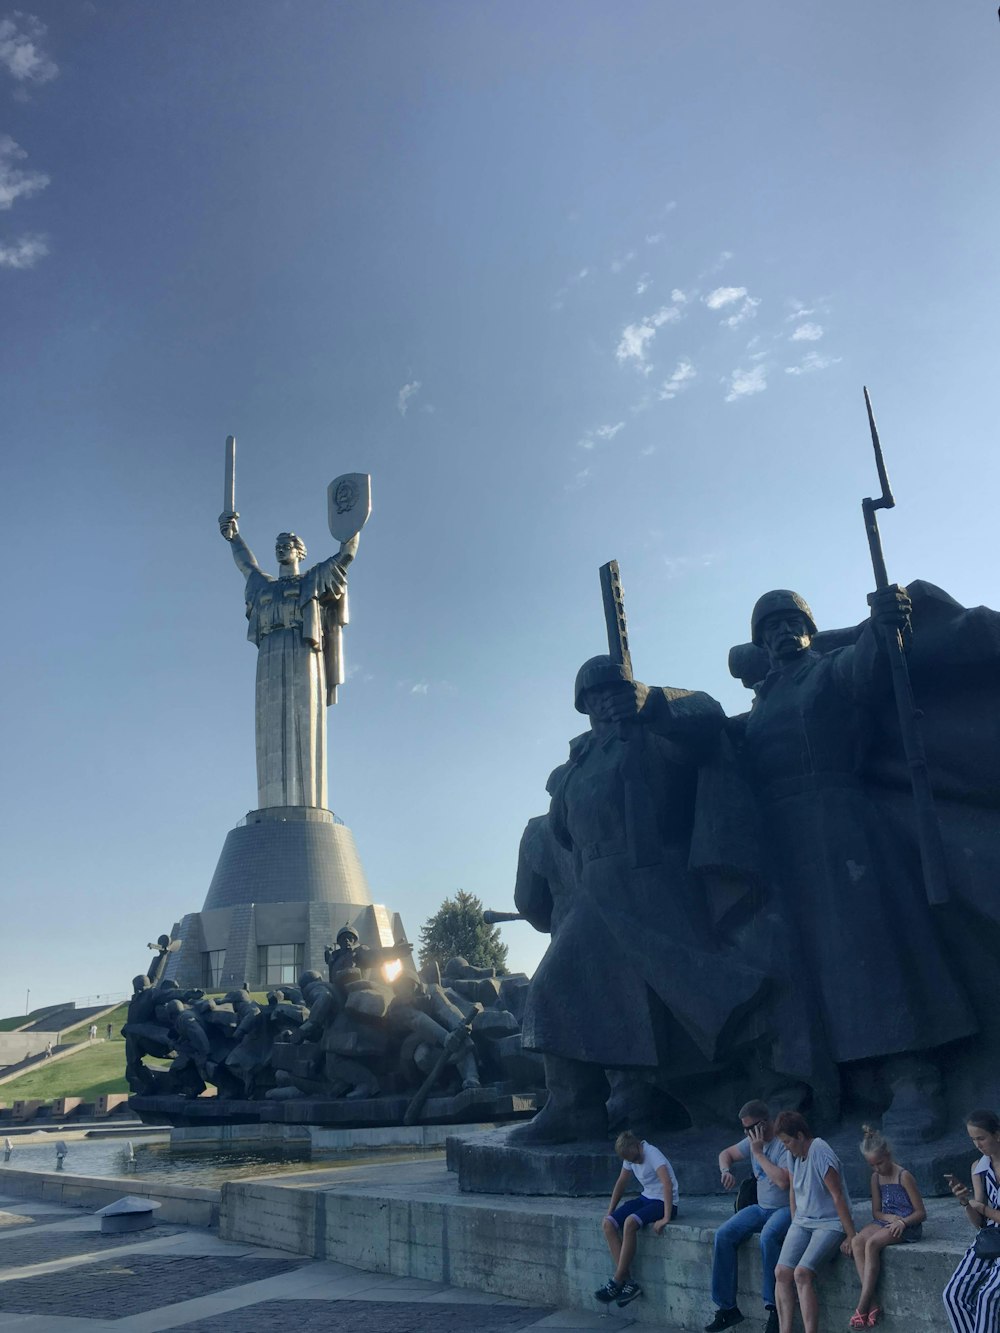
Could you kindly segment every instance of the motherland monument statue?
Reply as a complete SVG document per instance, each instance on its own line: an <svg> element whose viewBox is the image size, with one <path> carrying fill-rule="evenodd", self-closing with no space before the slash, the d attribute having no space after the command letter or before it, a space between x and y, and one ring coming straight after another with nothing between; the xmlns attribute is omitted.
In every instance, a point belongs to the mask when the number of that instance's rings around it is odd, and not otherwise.
<svg viewBox="0 0 1000 1333"><path fill-rule="evenodd" d="M328 806L326 707L336 703L338 686L344 683L342 632L348 621L347 569L356 556L361 530L371 513L371 476L356 473L337 477L328 488L330 531L341 542L338 553L299 573L307 553L303 540L291 531L277 534L275 552L279 568L278 578L264 572L239 531L235 499L235 437L227 438L225 508L218 521L223 538L229 542L235 563L246 580L247 637L258 647L255 714L258 807Z"/></svg>
<svg viewBox="0 0 1000 1333"><path fill-rule="evenodd" d="M165 965L164 977L186 987L201 987L210 992L268 988L294 982L303 970L323 968L324 952L346 925L370 948L395 947L406 940L400 916L373 901L352 832L329 806L327 713L344 681L343 627L348 623L348 571L357 553L360 533L371 513L371 477L359 471L336 476L326 489L328 527L338 546L333 554L307 567L305 542L294 531L281 532L276 539L277 575L265 571L241 534L235 493L236 439L226 439L224 500L218 526L245 581L246 636L258 651L254 700L257 804L229 831L201 912L189 913L174 932L181 945Z"/></svg>

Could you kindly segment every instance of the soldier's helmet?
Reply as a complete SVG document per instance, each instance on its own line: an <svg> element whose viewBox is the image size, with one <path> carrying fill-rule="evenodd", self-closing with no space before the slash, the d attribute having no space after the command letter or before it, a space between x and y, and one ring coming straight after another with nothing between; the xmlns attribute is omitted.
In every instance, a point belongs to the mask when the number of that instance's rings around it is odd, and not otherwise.
<svg viewBox="0 0 1000 1333"><path fill-rule="evenodd" d="M605 654L589 658L580 668L576 677L574 689L574 703L577 711L586 714L588 711L584 704L583 695L586 690L604 685L612 685L629 681L629 677L623 665L613 661L611 657Z"/></svg>
<svg viewBox="0 0 1000 1333"><path fill-rule="evenodd" d="M311 984L318 981L323 981L324 979L320 973L314 970L309 970L302 973L297 981L300 989L304 990Z"/></svg>
<svg viewBox="0 0 1000 1333"><path fill-rule="evenodd" d="M358 933L352 926L346 925L337 933L336 941L339 945L343 941L348 940L352 940L356 943L360 943L360 938Z"/></svg>
<svg viewBox="0 0 1000 1333"><path fill-rule="evenodd" d="M817 629L811 609L803 597L794 591L781 589L768 592L760 597L753 608L751 619L751 641L758 646L763 646L760 632L763 621L776 614L794 612L801 614L808 623L810 634L816 635Z"/></svg>

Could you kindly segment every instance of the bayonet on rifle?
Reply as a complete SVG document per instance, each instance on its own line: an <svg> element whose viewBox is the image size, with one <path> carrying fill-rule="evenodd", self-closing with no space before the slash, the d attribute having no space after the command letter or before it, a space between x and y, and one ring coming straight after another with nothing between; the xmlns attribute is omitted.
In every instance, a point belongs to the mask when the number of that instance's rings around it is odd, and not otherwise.
<svg viewBox="0 0 1000 1333"><path fill-rule="evenodd" d="M919 715L914 700L902 634L898 628L886 627L885 634L904 753L909 771L914 803L917 838L927 899L934 906L946 904L949 897L945 855L919 722ZM876 586L879 591L889 588L889 583L876 515L876 510L893 508L895 504L888 478L869 393L865 386L864 394L881 491L879 498L864 498L862 504Z"/></svg>

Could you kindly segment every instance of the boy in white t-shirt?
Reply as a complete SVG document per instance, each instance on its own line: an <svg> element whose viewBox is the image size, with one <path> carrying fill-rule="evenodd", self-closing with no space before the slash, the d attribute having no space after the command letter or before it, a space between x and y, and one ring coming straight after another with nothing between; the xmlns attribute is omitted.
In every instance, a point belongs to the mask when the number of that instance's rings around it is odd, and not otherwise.
<svg viewBox="0 0 1000 1333"><path fill-rule="evenodd" d="M630 1277L630 1266L635 1253L638 1229L652 1222L654 1234L660 1235L665 1227L677 1214L678 1184L671 1164L655 1146L627 1131L619 1135L614 1150L622 1158L623 1166L612 1192L608 1213L603 1222L603 1230L615 1268L613 1275L595 1294L596 1299L606 1304L615 1301L623 1307L642 1294L641 1286ZM622 1203L622 1194L635 1177L640 1186L641 1194Z"/></svg>

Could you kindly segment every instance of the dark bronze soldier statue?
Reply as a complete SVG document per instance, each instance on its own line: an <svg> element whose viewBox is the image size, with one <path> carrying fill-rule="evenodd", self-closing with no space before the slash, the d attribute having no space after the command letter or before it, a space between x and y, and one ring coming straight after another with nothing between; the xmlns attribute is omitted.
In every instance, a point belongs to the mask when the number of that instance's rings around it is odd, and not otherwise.
<svg viewBox="0 0 1000 1333"><path fill-rule="evenodd" d="M549 778L551 805L545 828L534 820L525 834L516 900L519 909L539 926L549 917L553 939L532 980L523 1023L524 1046L544 1053L548 1104L532 1122L511 1132L512 1142L554 1143L603 1136L607 1130L605 1070L649 1071L658 1067L664 1083L681 1088L687 1075L706 1075L715 1069L764 989L765 975L719 944L702 876L692 866L700 771L715 755L725 718L719 704L704 693L644 686L610 656L598 656L583 664L575 682L575 708L590 717L590 729L570 743L570 759ZM746 876L746 866L732 865L733 877ZM550 835L564 854L544 847ZM709 854L719 870L725 857Z"/></svg>
<svg viewBox="0 0 1000 1333"><path fill-rule="evenodd" d="M863 784L862 774L874 715L893 709L884 627L909 633L910 601L904 589L891 587L869 597L873 615L851 643L821 654L811 647L817 629L809 606L799 594L781 589L763 595L752 610L752 642L766 651L769 665L744 724L741 752L762 817L765 870L779 912L790 928L789 994L776 998L772 1022L774 1067L803 1079L812 1088L814 1104L829 1117L837 1113L843 1071L856 1082L866 1077L866 1062L879 1061L878 1075L892 1100L891 1118L897 1127L925 1138L935 1132L938 1116L936 1071L925 1054L977 1030L972 1011L945 955L927 899L915 847L896 836Z"/></svg>

